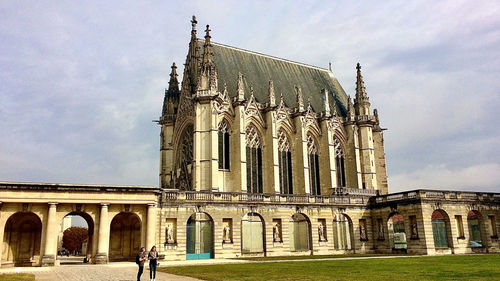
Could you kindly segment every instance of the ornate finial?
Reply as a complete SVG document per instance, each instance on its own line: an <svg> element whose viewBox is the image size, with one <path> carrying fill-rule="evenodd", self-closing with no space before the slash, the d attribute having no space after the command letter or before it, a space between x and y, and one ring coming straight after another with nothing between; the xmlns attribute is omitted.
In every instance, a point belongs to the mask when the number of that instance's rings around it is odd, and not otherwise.
<svg viewBox="0 0 500 281"><path fill-rule="evenodd" d="M222 94L222 98L224 101L228 101L229 99L228 91L227 89L227 85L225 82L224 85Z"/></svg>
<svg viewBox="0 0 500 281"><path fill-rule="evenodd" d="M174 61L173 64L171 67L172 71L171 69L171 73L170 76L171 78L176 77L178 76L176 72L177 67Z"/></svg>
<svg viewBox="0 0 500 281"><path fill-rule="evenodd" d="M254 94L253 86L250 86L250 93L253 98Z"/></svg>
<svg viewBox="0 0 500 281"><path fill-rule="evenodd" d="M330 117L331 116L329 100L329 94L327 89L323 89L323 93L325 97L324 101L324 105L325 115L326 117Z"/></svg>
<svg viewBox="0 0 500 281"><path fill-rule="evenodd" d="M211 38L210 33L211 29L210 31L209 25L206 25L206 31L205 29L206 36L205 34L205 38L206 42L208 37L208 41L210 41L209 39Z"/></svg>
<svg viewBox="0 0 500 281"><path fill-rule="evenodd" d="M242 101L245 100L244 93L243 80L243 76L241 72L238 73L237 85L236 89L237 93L238 101Z"/></svg>
<svg viewBox="0 0 500 281"><path fill-rule="evenodd" d="M193 14L191 22L192 24L192 30L195 31L196 31L196 26L197 22L195 14L194 16Z"/></svg>
<svg viewBox="0 0 500 281"><path fill-rule="evenodd" d="M351 98L350 94L348 97L348 120L350 121L354 121L355 116L355 112L353 104Z"/></svg>
<svg viewBox="0 0 500 281"><path fill-rule="evenodd" d="M302 93L301 88L300 86L295 86L297 98L297 103L298 111L300 112L304 112L304 102Z"/></svg>
<svg viewBox="0 0 500 281"><path fill-rule="evenodd" d="M268 95L269 97L269 105L272 107L276 106L276 102L274 89L274 85L272 80L270 80L269 83Z"/></svg>
<svg viewBox="0 0 500 281"><path fill-rule="evenodd" d="M332 69L332 64L333 63L329 62L329 70L331 73Z"/></svg>
<svg viewBox="0 0 500 281"><path fill-rule="evenodd" d="M357 71L360 71L361 69L360 63L358 62L356 67Z"/></svg>

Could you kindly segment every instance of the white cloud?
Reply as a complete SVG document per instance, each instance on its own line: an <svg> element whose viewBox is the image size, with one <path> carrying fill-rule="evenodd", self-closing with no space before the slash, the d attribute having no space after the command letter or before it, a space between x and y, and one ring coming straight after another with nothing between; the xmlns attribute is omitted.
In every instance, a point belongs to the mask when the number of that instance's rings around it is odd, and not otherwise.
<svg viewBox="0 0 500 281"><path fill-rule="evenodd" d="M500 165L497 163L487 163L483 164L457 169L449 169L445 164L437 165L429 165L417 170L407 173L398 174L389 178L389 192L395 192L416 189L434 189L457 190L483 191L500 192Z"/></svg>

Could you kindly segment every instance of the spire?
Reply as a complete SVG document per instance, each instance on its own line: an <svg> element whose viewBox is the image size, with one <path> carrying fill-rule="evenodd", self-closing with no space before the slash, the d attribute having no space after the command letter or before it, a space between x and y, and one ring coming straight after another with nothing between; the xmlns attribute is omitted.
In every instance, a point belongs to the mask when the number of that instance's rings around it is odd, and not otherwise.
<svg viewBox="0 0 500 281"><path fill-rule="evenodd" d="M355 102L360 102L366 99L367 102L368 100L368 98L364 84L363 77L361 73L361 67L359 63L358 62L356 67L357 71L356 90L356 98Z"/></svg>
<svg viewBox="0 0 500 281"><path fill-rule="evenodd" d="M244 101L245 99L244 93L243 80L243 76L241 72L239 72L238 75L236 91L237 91L237 101Z"/></svg>
<svg viewBox="0 0 500 281"><path fill-rule="evenodd" d="M269 106L273 107L276 106L276 100L275 96L274 85L272 80L270 80L269 83L268 95L269 97Z"/></svg>
<svg viewBox="0 0 500 281"><path fill-rule="evenodd" d="M205 32L206 34L204 38L205 38L204 48L203 61L205 64L210 63L212 62L213 58L213 54L211 40L210 31L209 25L206 25L206 29Z"/></svg>
<svg viewBox="0 0 500 281"><path fill-rule="evenodd" d="M165 94L162 113L162 116L166 116L166 117L175 119L175 115L177 112L179 97L180 93L179 88L178 75L176 71L177 67L175 61L171 67L170 79L169 84L169 88L165 90Z"/></svg>
<svg viewBox="0 0 500 281"><path fill-rule="evenodd" d="M299 86L295 86L297 98L297 107L299 112L303 112L305 111L304 106L304 102L301 87Z"/></svg>
<svg viewBox="0 0 500 281"><path fill-rule="evenodd" d="M322 90L325 98L324 99L324 105L325 115L326 117L330 117L331 115L329 99L329 93L327 89L324 89Z"/></svg>

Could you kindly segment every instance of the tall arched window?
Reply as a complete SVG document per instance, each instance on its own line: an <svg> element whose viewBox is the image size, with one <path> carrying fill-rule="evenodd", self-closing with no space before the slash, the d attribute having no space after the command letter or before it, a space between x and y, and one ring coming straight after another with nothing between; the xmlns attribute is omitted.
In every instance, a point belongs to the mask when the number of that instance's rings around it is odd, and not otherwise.
<svg viewBox="0 0 500 281"><path fill-rule="evenodd" d="M278 150L279 172L280 186L280 190L282 194L293 194L292 175L292 164L290 143L288 138L286 134L282 129L278 133Z"/></svg>
<svg viewBox="0 0 500 281"><path fill-rule="evenodd" d="M335 160L336 169L337 187L344 187L346 186L345 165L345 161L344 154L342 146L340 142L337 138L334 138Z"/></svg>
<svg viewBox="0 0 500 281"><path fill-rule="evenodd" d="M229 131L229 126L226 120L222 120L219 124L218 131L218 168L220 169L229 170L230 168L230 160Z"/></svg>
<svg viewBox="0 0 500 281"><path fill-rule="evenodd" d="M315 140L309 133L307 136L308 162L309 160L309 171L310 189L312 195L321 195L320 184L319 164L318 149Z"/></svg>
<svg viewBox="0 0 500 281"><path fill-rule="evenodd" d="M177 188L184 190L192 190L192 173L193 151L193 126L189 125L184 131L181 139L179 147L180 153L178 154L177 169L178 175L176 183Z"/></svg>
<svg viewBox="0 0 500 281"><path fill-rule="evenodd" d="M246 155L247 177L247 193L263 193L262 158L262 145L259 134L254 126L249 126L246 130Z"/></svg>

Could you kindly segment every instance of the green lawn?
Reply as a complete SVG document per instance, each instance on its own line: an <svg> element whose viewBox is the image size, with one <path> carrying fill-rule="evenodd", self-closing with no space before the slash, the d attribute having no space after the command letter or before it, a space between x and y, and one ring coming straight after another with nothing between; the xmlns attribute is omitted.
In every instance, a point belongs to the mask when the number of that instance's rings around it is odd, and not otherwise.
<svg viewBox="0 0 500 281"><path fill-rule="evenodd" d="M297 256L285 256L263 257L251 257L239 258L234 258L237 260L263 261L286 260L301 260L316 259L335 258L358 257L366 257L389 256L408 256L411 254L342 254L340 255L319 255Z"/></svg>
<svg viewBox="0 0 500 281"><path fill-rule="evenodd" d="M33 281L35 280L35 276L33 274L19 273L14 273L12 274L0 274L0 280L5 281Z"/></svg>
<svg viewBox="0 0 500 281"><path fill-rule="evenodd" d="M495 254L483 255L464 255L429 257L407 257L380 259L317 261L266 263L255 262L246 264L234 264L199 266L163 267L157 270L178 275L184 275L206 280L261 280L265 281L278 280L369 280L377 281L388 280L490 280L500 280L500 254Z"/></svg>

